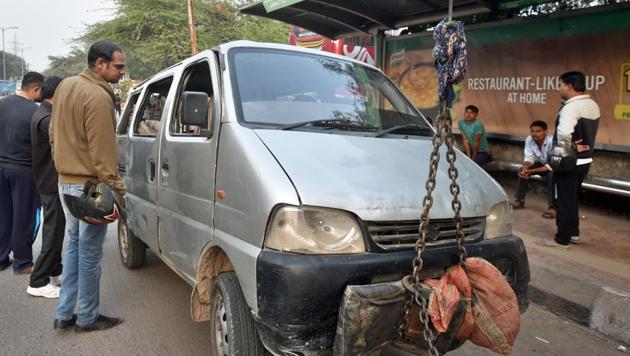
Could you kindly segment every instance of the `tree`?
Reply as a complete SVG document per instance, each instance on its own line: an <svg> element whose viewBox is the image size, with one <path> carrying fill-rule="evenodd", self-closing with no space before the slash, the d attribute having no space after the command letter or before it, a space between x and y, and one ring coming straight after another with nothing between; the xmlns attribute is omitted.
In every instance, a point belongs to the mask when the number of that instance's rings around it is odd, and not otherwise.
<svg viewBox="0 0 630 356"><path fill-rule="evenodd" d="M91 25L82 36L77 39L78 43L86 46L98 40L107 39L117 43L124 49L127 57L128 71L131 77L136 79L145 78L191 55L191 48L188 27L186 0L115 0L116 11L113 19ZM273 42L286 42L288 30L287 26L278 22L240 15L237 8L246 2L235 0L194 0L194 7L198 46L200 50L211 48L221 43L239 39L261 40Z"/></svg>
<svg viewBox="0 0 630 356"><path fill-rule="evenodd" d="M532 16L555 13L553 12L572 10L597 6L614 4L619 3L626 2L629 0L565 0L561 1L551 1L540 4L536 4L523 8L518 12L518 16Z"/></svg>
<svg viewBox="0 0 630 356"><path fill-rule="evenodd" d="M559 12L586 8L605 5L609 5L626 2L630 0L563 0L559 1L549 0L523 0L519 1L514 1L508 6L500 6L496 12L472 15L456 19L461 21L466 25L496 21L518 17L527 17L545 15ZM433 23L424 24L411 27L403 33L415 33L430 30L440 21L439 20Z"/></svg>
<svg viewBox="0 0 630 356"><path fill-rule="evenodd" d="M85 51L78 47L73 47L68 55L64 56L48 56L50 63L47 69L42 74L47 77L54 75L62 77L67 77L79 74L83 69L87 67L87 55Z"/></svg>
<svg viewBox="0 0 630 356"><path fill-rule="evenodd" d="M22 58L8 52L7 51L5 55L6 67L6 80L20 80L22 73ZM2 56L2 52L0 49L0 80L2 80L3 67ZM25 71L27 70L28 66L25 66Z"/></svg>

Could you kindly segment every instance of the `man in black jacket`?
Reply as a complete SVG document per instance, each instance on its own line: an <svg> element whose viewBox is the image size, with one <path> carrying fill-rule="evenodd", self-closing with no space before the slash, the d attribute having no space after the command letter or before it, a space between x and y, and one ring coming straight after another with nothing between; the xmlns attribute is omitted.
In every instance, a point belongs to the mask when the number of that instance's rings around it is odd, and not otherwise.
<svg viewBox="0 0 630 356"><path fill-rule="evenodd" d="M61 81L62 77L52 76L44 82L41 92L42 103L33 116L31 123L31 134L33 174L42 203L44 219L43 223L42 248L31 275L27 293L32 296L50 298L58 298L60 289L62 267L61 258L65 228L65 218L58 192L57 173L52 158L48 132L50 123L55 90Z"/></svg>
<svg viewBox="0 0 630 356"><path fill-rule="evenodd" d="M585 94L586 88L586 82L584 74L580 72L568 72L560 75L560 94L564 101L556 121L556 134L555 141L567 147L574 145L577 149L577 164L572 170L565 172L554 172L555 194L557 209L556 221L557 232L553 241L541 240L538 243L544 246L566 249L570 243L580 243L578 200L578 192L588 172L593 159L594 146L600 117L600 110L597 104L590 96Z"/></svg>
<svg viewBox="0 0 630 356"><path fill-rule="evenodd" d="M37 211L40 206L39 198L33 178L32 172L30 123L34 113L38 108L34 101L39 101L41 88L44 78L41 74L34 72L28 72L23 76L21 90L17 95L13 95L0 99L0 270L4 270L12 264L9 253L13 251L13 269L15 274L30 274L33 268L32 257L32 244L37 232Z"/></svg>

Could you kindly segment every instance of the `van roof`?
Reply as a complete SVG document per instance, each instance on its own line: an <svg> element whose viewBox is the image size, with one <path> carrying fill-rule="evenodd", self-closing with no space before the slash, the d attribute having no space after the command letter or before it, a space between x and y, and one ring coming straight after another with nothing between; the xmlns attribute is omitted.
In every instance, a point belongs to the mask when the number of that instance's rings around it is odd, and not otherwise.
<svg viewBox="0 0 630 356"><path fill-rule="evenodd" d="M244 40L238 40L222 44L212 49L206 49L188 58L162 70L147 78L139 84L133 87L132 91L137 90L157 76L178 66L188 62L192 62L206 57L212 53L225 53L232 49L239 48L252 48L273 49L284 50L293 52L314 54L316 55L338 59L358 64L372 67L378 70L378 68L352 58L332 53L319 50L306 48L285 44L259 42Z"/></svg>
<svg viewBox="0 0 630 356"><path fill-rule="evenodd" d="M238 40L219 45L218 47L222 53L224 53L233 48L263 48L284 50L294 52L314 54L316 55L334 58L359 64L376 68L376 67L370 65L355 59L330 52L320 50L301 47L292 45L275 43L268 43L242 40Z"/></svg>

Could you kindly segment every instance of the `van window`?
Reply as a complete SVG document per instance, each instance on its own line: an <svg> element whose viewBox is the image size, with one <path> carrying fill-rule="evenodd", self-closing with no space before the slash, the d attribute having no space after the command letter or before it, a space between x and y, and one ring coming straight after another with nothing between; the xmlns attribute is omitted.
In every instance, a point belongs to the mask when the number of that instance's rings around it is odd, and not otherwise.
<svg viewBox="0 0 630 356"><path fill-rule="evenodd" d="M117 134L122 135L127 134L129 126L132 120L131 120L137 101L139 97L140 93L132 93L128 101L123 115L119 123L117 130Z"/></svg>
<svg viewBox="0 0 630 356"><path fill-rule="evenodd" d="M205 61L201 61L186 68L177 94L176 109L170 125L170 132L172 135L191 136L201 136L208 137L212 130L211 119L214 114L213 90L209 64ZM204 92L208 95L208 130L202 130L199 126L185 125L181 124L182 114L182 94L187 91Z"/></svg>
<svg viewBox="0 0 630 356"><path fill-rule="evenodd" d="M353 123L352 130L359 131L359 125L363 131L384 130L403 125L415 125L424 129L430 129L428 125L412 105L382 73L368 66L340 59L310 54L291 52L282 50L252 49L230 50L229 58L238 118L241 123L258 127L272 128L284 128L302 122L333 120L341 122ZM415 130L420 134L425 135L432 134L431 130ZM313 125L304 129L321 130ZM322 129L322 132L330 133L329 126Z"/></svg>
<svg viewBox="0 0 630 356"><path fill-rule="evenodd" d="M140 136L156 136L160 130L163 111L165 102L169 92L173 80L172 76L149 85L147 89L141 106L136 117L136 122L134 126L134 134Z"/></svg>

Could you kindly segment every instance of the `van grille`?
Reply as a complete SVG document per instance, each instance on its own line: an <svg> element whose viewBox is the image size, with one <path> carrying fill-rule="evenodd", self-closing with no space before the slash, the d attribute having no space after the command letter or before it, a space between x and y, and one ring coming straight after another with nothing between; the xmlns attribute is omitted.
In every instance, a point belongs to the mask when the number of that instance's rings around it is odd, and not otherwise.
<svg viewBox="0 0 630 356"><path fill-rule="evenodd" d="M415 243L419 237L418 226L419 228L419 221L397 221L395 222L368 222L368 230L374 242L380 247L384 249L392 249L413 248ZM437 219L430 221L427 239L427 246L436 246L456 243L456 223L451 219ZM477 241L483 238L485 227L485 217L476 217L474 218L463 218L463 226L464 232L467 242Z"/></svg>

